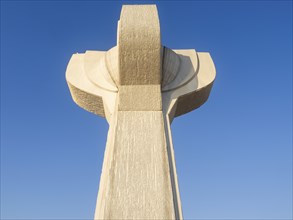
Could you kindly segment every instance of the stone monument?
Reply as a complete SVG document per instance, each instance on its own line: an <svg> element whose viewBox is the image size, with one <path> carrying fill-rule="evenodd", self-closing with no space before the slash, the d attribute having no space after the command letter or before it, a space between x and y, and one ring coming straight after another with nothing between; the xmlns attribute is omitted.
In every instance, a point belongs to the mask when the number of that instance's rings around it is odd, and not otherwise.
<svg viewBox="0 0 293 220"><path fill-rule="evenodd" d="M191 111L201 106L208 98L215 76L215 68L209 52L197 52L193 49L183 50L173 50L161 45L160 28L158 13L155 5L127 5L122 7L117 33L117 45L106 52L102 51L87 51L83 54L73 54L66 70L66 78L73 100L81 107L100 116L105 117L109 124L109 128L95 214L95 219L183 219L182 213L170 125L173 118Z"/></svg>

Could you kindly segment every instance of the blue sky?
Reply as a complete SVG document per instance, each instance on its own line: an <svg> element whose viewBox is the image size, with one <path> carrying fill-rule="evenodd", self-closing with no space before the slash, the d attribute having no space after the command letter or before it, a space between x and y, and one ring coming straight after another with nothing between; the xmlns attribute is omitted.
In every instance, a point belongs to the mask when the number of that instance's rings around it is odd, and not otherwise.
<svg viewBox="0 0 293 220"><path fill-rule="evenodd" d="M217 77L208 103L195 111L175 119L172 129L183 210L185 219L292 219L292 1L156 1L160 16L162 44L174 49L195 49L202 52L210 52L217 70ZM72 54L89 50L107 50L116 44L116 29L122 3L135 3L119 1L1 1L1 219L93 219L108 126L104 119L89 113L75 105L71 98L65 79L66 66Z"/></svg>

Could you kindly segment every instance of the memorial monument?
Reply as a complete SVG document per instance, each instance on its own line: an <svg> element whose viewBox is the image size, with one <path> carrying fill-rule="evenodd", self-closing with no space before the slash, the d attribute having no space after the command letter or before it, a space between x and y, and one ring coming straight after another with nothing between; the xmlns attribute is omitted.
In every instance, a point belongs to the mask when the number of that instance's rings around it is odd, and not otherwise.
<svg viewBox="0 0 293 220"><path fill-rule="evenodd" d="M73 100L81 107L100 116L105 117L109 124L109 128L95 214L95 219L183 219L176 170L170 125L174 117L187 113L201 106L208 98L215 76L215 68L209 52L197 52L193 49L183 50L173 50L161 45L160 27L157 9L155 5L127 5L122 7L117 33L117 45L107 51L87 51L83 54L73 54L66 70L66 78Z"/></svg>

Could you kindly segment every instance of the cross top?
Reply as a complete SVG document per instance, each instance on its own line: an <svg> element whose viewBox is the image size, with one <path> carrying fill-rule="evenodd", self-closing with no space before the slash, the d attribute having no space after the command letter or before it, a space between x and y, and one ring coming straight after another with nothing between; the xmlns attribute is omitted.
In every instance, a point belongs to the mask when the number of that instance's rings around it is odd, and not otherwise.
<svg viewBox="0 0 293 220"><path fill-rule="evenodd" d="M78 105L85 109L108 119L113 113L116 97L117 99L118 88L122 85L161 85L161 92L164 99L169 99L168 102L176 100L176 109L173 116L179 116L197 108L203 104L208 98L215 76L215 69L209 53L198 53L194 50L172 50L161 45L159 20L156 6L152 5L128 5L122 7L121 17L118 23L117 39L118 45L106 52L96 51L88 51L84 54L74 54L71 59L67 71L66 78L74 100Z"/></svg>
<svg viewBox="0 0 293 220"><path fill-rule="evenodd" d="M117 33L117 45L106 52L98 51L87 51L83 54L74 54L69 62L66 73L66 78L73 100L84 109L106 118L110 125L101 178L95 218L100 219L116 218L123 219L135 218L156 219L182 219L181 205L177 180L170 125L174 117L187 113L201 106L208 98L215 76L215 68L209 53L199 53L194 50L173 50L161 45L160 28L158 13L155 5L128 5L122 7Z"/></svg>

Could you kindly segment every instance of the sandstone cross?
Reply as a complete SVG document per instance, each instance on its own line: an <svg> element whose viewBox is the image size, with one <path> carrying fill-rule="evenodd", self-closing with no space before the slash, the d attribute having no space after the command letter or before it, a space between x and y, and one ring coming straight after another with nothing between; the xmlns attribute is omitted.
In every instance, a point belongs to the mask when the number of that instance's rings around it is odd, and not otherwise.
<svg viewBox="0 0 293 220"><path fill-rule="evenodd" d="M74 54L69 62L66 73L66 78L73 100L84 109L106 118L109 124L109 128L95 214L95 219L183 219L182 214L170 125L173 118L194 110L203 104L208 98L215 76L215 68L209 53L200 53L193 50L172 50L161 45L159 20L156 5L128 5L122 7L117 33L117 45L106 52L98 51L87 51L83 54Z"/></svg>

